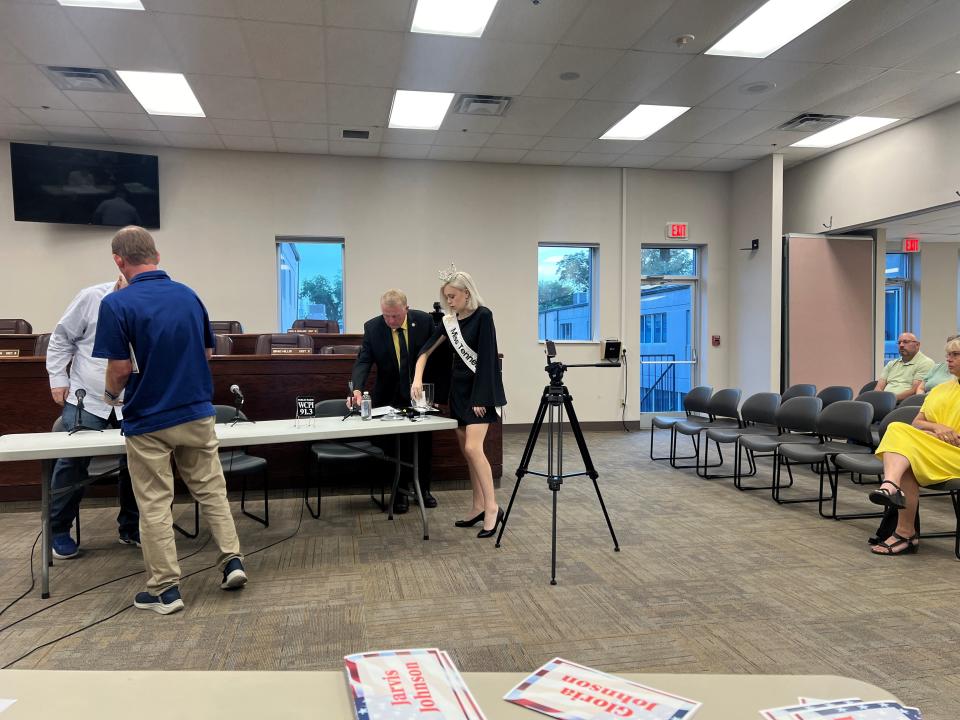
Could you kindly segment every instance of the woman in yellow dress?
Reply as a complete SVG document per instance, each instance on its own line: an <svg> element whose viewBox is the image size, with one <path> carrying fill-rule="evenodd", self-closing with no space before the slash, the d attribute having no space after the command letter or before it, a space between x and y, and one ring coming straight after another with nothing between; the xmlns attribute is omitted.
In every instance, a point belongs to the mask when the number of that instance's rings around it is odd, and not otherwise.
<svg viewBox="0 0 960 720"><path fill-rule="evenodd" d="M881 542L871 547L874 554L897 555L918 552L919 537L915 530L915 520L919 502L919 487L935 484L960 477L960 380L940 383L930 391L912 425L896 422L889 426L876 452L883 459L884 479L879 488L871 492L869 497L872 502L899 509L896 532L885 542ZM946 344L946 365L954 378L960 378L960 337L952 337Z"/></svg>

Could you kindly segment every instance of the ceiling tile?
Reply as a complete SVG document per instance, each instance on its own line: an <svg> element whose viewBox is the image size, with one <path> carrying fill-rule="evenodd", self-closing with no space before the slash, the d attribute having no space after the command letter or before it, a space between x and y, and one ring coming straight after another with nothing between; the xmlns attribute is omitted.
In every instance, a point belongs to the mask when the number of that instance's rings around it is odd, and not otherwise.
<svg viewBox="0 0 960 720"><path fill-rule="evenodd" d="M636 143L634 147L628 151L632 154L647 156L657 156L661 157L670 155L677 153L689 143L677 142L666 142L649 139Z"/></svg>
<svg viewBox="0 0 960 720"><path fill-rule="evenodd" d="M40 142L49 141L51 138L51 134L47 129L37 125L3 124L0 127L0 138L11 141L31 142L32 141Z"/></svg>
<svg viewBox="0 0 960 720"><path fill-rule="evenodd" d="M512 163L517 162L526 154L527 150L520 148L513 148L491 147L488 146L480 149L474 158L474 161Z"/></svg>
<svg viewBox="0 0 960 720"><path fill-rule="evenodd" d="M702 53L762 4L762 0L675 0L671 6L647 32L635 44L633 48L652 51L697 54ZM674 39L683 34L695 34L695 39L679 47Z"/></svg>
<svg viewBox="0 0 960 720"><path fill-rule="evenodd" d="M238 15L243 18L257 20L267 20L280 23L287 23L321 25L324 23L322 3L315 0L271 0L267 2L260 0L235 0Z"/></svg>
<svg viewBox="0 0 960 720"><path fill-rule="evenodd" d="M94 127L70 127L48 126L51 136L54 141L68 142L92 142L105 143L109 142L109 138L104 130Z"/></svg>
<svg viewBox="0 0 960 720"><path fill-rule="evenodd" d="M0 105L0 125L8 125L33 124L33 120L29 118L19 110L17 108L4 106Z"/></svg>
<svg viewBox="0 0 960 720"><path fill-rule="evenodd" d="M556 137L574 137L597 138L609 129L616 123L634 109L634 104L581 100L550 129L549 134Z"/></svg>
<svg viewBox="0 0 960 720"><path fill-rule="evenodd" d="M678 155L686 157L693 157L712 158L717 157L737 146L721 144L703 143L691 143L678 152Z"/></svg>
<svg viewBox="0 0 960 720"><path fill-rule="evenodd" d="M329 140L330 154L352 156L376 156L379 152L380 144L375 142L357 141Z"/></svg>
<svg viewBox="0 0 960 720"><path fill-rule="evenodd" d="M330 124L350 124L386 126L391 105L393 92L388 88L335 85L327 85L327 119Z"/></svg>
<svg viewBox="0 0 960 720"><path fill-rule="evenodd" d="M761 62L753 59L735 58L716 56L697 56L671 76L662 84L643 98L642 102L649 104L692 106L699 104L757 65Z"/></svg>
<svg viewBox="0 0 960 720"><path fill-rule="evenodd" d="M328 137L328 130L327 125L316 123L305 123L271 122L273 134L276 138L326 140Z"/></svg>
<svg viewBox="0 0 960 720"><path fill-rule="evenodd" d="M0 5L0 30L9 42L31 61L38 64L89 67L100 67L103 63L99 56L70 22L63 8L58 5L49 6L6 2Z"/></svg>
<svg viewBox="0 0 960 720"><path fill-rule="evenodd" d="M603 140L597 139L592 141L580 151L584 153L599 154L610 154L619 156L631 151L639 144L633 141L615 140ZM677 143L677 147L682 147L683 143Z"/></svg>
<svg viewBox="0 0 960 720"><path fill-rule="evenodd" d="M206 75L189 75L188 81L207 117L244 120L265 120L267 116L257 79Z"/></svg>
<svg viewBox="0 0 960 720"><path fill-rule="evenodd" d="M158 129L164 132L182 132L187 133L210 134L215 133L215 129L210 120L206 118L183 117L173 116L151 116Z"/></svg>
<svg viewBox="0 0 960 720"><path fill-rule="evenodd" d="M275 138L277 150L281 152L294 153L327 154L329 151L329 143L325 140L302 138Z"/></svg>
<svg viewBox="0 0 960 720"><path fill-rule="evenodd" d="M861 67L834 65L827 65L783 89L778 88L767 94L767 98L756 108L764 110L791 110L797 112L802 112L831 98L865 83L884 72L883 68Z"/></svg>
<svg viewBox="0 0 960 720"><path fill-rule="evenodd" d="M561 119L574 105L576 101L570 100L517 97L505 113L497 127L498 133L543 135Z"/></svg>
<svg viewBox="0 0 960 720"><path fill-rule="evenodd" d="M317 26L245 21L241 25L246 44L256 72L257 77L290 81L321 82L325 80L324 46L325 40L324 30Z"/></svg>
<svg viewBox="0 0 960 720"><path fill-rule="evenodd" d="M747 140L742 144L749 145L757 145L770 147L775 146L779 148L785 148L800 140L810 137L811 133L781 130L770 130Z"/></svg>
<svg viewBox="0 0 960 720"><path fill-rule="evenodd" d="M945 0L934 4L893 30L879 37L865 46L841 58L840 63L853 65L890 68L901 64L921 54L924 50L956 36L960 30L960 3L950 0Z"/></svg>
<svg viewBox="0 0 960 720"><path fill-rule="evenodd" d="M591 0L551 0L536 5L531 2L499 2L484 32L484 37L511 41L555 44L560 40Z"/></svg>
<svg viewBox="0 0 960 720"><path fill-rule="evenodd" d="M124 12L107 9L81 8L68 8L67 13L71 21L84 35L108 67L128 70L174 72L181 72L182 68L175 54L164 40L154 14L142 12Z"/></svg>
<svg viewBox="0 0 960 720"><path fill-rule="evenodd" d="M224 149L223 143L219 136L215 134L195 133L187 132L165 131L164 135L170 142L173 146L186 148L207 149Z"/></svg>
<svg viewBox="0 0 960 720"><path fill-rule="evenodd" d="M606 167L616 162L618 156L610 154L599 153L579 152L569 159L566 164L569 165L576 165L598 167Z"/></svg>
<svg viewBox="0 0 960 720"><path fill-rule="evenodd" d="M335 141L367 145L378 144L383 140L383 127L352 125L348 127L337 125L330 125L328 129L328 136L331 143ZM357 139L343 138L343 130L364 130L368 132L368 140Z"/></svg>
<svg viewBox="0 0 960 720"><path fill-rule="evenodd" d="M254 73L253 66L245 46L239 23L235 20L178 14L158 14L157 19L164 37L178 58L185 72L203 74L252 77Z"/></svg>
<svg viewBox="0 0 960 720"><path fill-rule="evenodd" d="M221 139L227 149L244 151L256 151L273 152L277 150L275 140L271 137L264 137L233 135L221 135Z"/></svg>
<svg viewBox="0 0 960 720"><path fill-rule="evenodd" d="M469 90L458 85L460 78L466 74L472 52L472 46L481 42L477 40L411 33L405 40L397 81L397 89L448 92Z"/></svg>
<svg viewBox="0 0 960 720"><path fill-rule="evenodd" d="M887 103L925 86L939 78L941 74L911 72L899 70L890 70L877 77L855 88L811 108L813 112L832 114L853 115L864 114L868 110Z"/></svg>
<svg viewBox="0 0 960 720"><path fill-rule="evenodd" d="M15 64L20 63L27 63L30 61L21 53L8 41L0 35L0 64L5 63Z"/></svg>
<svg viewBox="0 0 960 720"><path fill-rule="evenodd" d="M740 110L698 107L693 107L649 138L655 141L686 142L692 142L701 138L708 133L732 121L744 113Z"/></svg>
<svg viewBox="0 0 960 720"><path fill-rule="evenodd" d="M147 9L159 12L191 14L218 17L236 17L236 10L233 0L140 0Z"/></svg>
<svg viewBox="0 0 960 720"><path fill-rule="evenodd" d="M111 129L106 131L110 139L114 142L121 144L128 144L154 146L167 146L170 144L166 137L160 132L156 130L133 130Z"/></svg>
<svg viewBox="0 0 960 720"><path fill-rule="evenodd" d="M77 107L84 110L125 113L131 114L144 112L142 108L132 95L125 91L113 93L107 92L83 91L64 91L63 94Z"/></svg>
<svg viewBox="0 0 960 720"><path fill-rule="evenodd" d="M489 139L485 147L502 149L520 149L527 150L532 148L540 141L541 137L536 135L522 135L504 134L494 133Z"/></svg>
<svg viewBox="0 0 960 720"><path fill-rule="evenodd" d="M620 167L649 168L651 167L664 158L660 156L648 156L639 154L627 153L614 161L613 166Z"/></svg>
<svg viewBox="0 0 960 720"><path fill-rule="evenodd" d="M0 97L17 107L38 107L46 106L59 109L74 109L74 105L64 94L60 92L44 74L34 66L17 64L18 65L0 65Z"/></svg>
<svg viewBox="0 0 960 720"><path fill-rule="evenodd" d="M32 121L45 126L84 127L96 127L95 123L83 112L78 110L71 110L32 108L24 108L23 111Z"/></svg>
<svg viewBox="0 0 960 720"><path fill-rule="evenodd" d="M268 117L275 121L306 122L318 122L322 123L326 121L326 91L324 85L271 80L261 80L259 82Z"/></svg>
<svg viewBox="0 0 960 720"><path fill-rule="evenodd" d="M260 121L229 119L212 119L211 121L217 132L221 135L272 137L273 133L271 123L267 121Z"/></svg>
<svg viewBox="0 0 960 720"><path fill-rule="evenodd" d="M908 94L883 106L874 108L870 111L879 117L889 117L906 118L917 117L954 103L960 101L960 75L950 74L939 79L919 90Z"/></svg>
<svg viewBox="0 0 960 720"><path fill-rule="evenodd" d="M365 85L393 88L395 83L403 54L405 36L400 33L393 33L363 30L330 28L325 31L328 64L327 71L327 81L331 83Z"/></svg>
<svg viewBox="0 0 960 720"><path fill-rule="evenodd" d="M653 167L666 170L692 170L705 162L703 158L675 156L660 159Z"/></svg>
<svg viewBox="0 0 960 720"><path fill-rule="evenodd" d="M324 15L327 26L390 31L408 31L412 20L412 0L324 0Z"/></svg>
<svg viewBox="0 0 960 720"><path fill-rule="evenodd" d="M632 47L657 21L673 2L673 0L645 0L641 2L634 0L593 0L561 39L564 44L594 47L601 47L626 49Z"/></svg>
<svg viewBox="0 0 960 720"><path fill-rule="evenodd" d="M723 153L720 157L731 159L757 159L771 154L778 149L768 145L764 146L758 145L737 145Z"/></svg>
<svg viewBox="0 0 960 720"><path fill-rule="evenodd" d="M433 160L464 161L469 161L474 159L479 149L475 147L447 146L435 146L431 147L427 157Z"/></svg>
<svg viewBox="0 0 960 720"><path fill-rule="evenodd" d="M583 138L546 137L535 146L536 150L576 152L582 150L590 141Z"/></svg>
<svg viewBox="0 0 960 720"><path fill-rule="evenodd" d="M730 172L737 170L750 165L752 161L748 160L731 158L717 158L711 159L700 165L695 168L699 171Z"/></svg>
<svg viewBox="0 0 960 720"><path fill-rule="evenodd" d="M625 51L613 49L557 46L522 93L528 96L566 98L580 98L620 59ZM573 80L561 80L560 75L566 72L579 72L580 78Z"/></svg>
<svg viewBox="0 0 960 720"><path fill-rule="evenodd" d="M431 149L430 145L417 145L394 143L382 143L380 147L380 155L384 157L414 159L426 159Z"/></svg>
<svg viewBox="0 0 960 720"><path fill-rule="evenodd" d="M575 154L572 152L537 150L530 150L524 157L520 163L529 164L560 165L565 163Z"/></svg>
<svg viewBox="0 0 960 720"><path fill-rule="evenodd" d="M638 101L663 84L672 75L691 60L692 56L677 54L628 51L620 59L587 93L586 98L593 100L624 101Z"/></svg>
<svg viewBox="0 0 960 720"><path fill-rule="evenodd" d="M780 49L772 57L777 59L807 61L826 63L832 62L856 49L860 48L899 26L937 0L884 0L880 2L873 0L854 0L836 11L826 19Z"/></svg>
<svg viewBox="0 0 960 720"><path fill-rule="evenodd" d="M464 114L452 112L448 112L441 125L440 129L445 130L454 130L459 131L466 130L472 132L481 132L490 133L497 129L501 119L499 116L488 116Z"/></svg>
<svg viewBox="0 0 960 720"><path fill-rule="evenodd" d="M155 131L156 127L149 116L144 113L122 113L87 111L86 114L95 124L105 129L130 130Z"/></svg>
<svg viewBox="0 0 960 720"><path fill-rule="evenodd" d="M434 142L435 145L442 146L480 147L485 145L490 138L489 133L479 133L448 131L436 131Z"/></svg>
<svg viewBox="0 0 960 720"><path fill-rule="evenodd" d="M824 67L820 64L801 62L788 62L776 60L763 60L738 78L705 100L703 105L713 107L750 109L754 107L767 98L770 92L777 88L782 90ZM759 93L749 91L744 88L763 82L774 83L776 87Z"/></svg>
<svg viewBox="0 0 960 720"><path fill-rule="evenodd" d="M899 67L903 69L921 71L933 71L943 73L954 73L960 69L960 42L954 37L922 52Z"/></svg>
<svg viewBox="0 0 960 720"><path fill-rule="evenodd" d="M436 135L436 131L388 128L383 131L383 141L390 144L429 145L433 145Z"/></svg>
<svg viewBox="0 0 960 720"><path fill-rule="evenodd" d="M793 117L795 113L791 111L778 111L750 110L731 121L701 137L700 141L714 143L739 144L750 138L780 125Z"/></svg>

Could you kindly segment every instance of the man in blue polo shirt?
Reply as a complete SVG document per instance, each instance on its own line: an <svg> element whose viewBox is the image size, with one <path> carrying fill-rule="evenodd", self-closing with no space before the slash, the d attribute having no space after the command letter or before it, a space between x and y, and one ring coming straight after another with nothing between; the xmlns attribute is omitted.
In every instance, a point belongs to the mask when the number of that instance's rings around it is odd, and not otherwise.
<svg viewBox="0 0 960 720"><path fill-rule="evenodd" d="M166 615L184 608L179 589L180 573L175 542L171 507L174 492L170 458L175 457L180 474L194 498L199 502L220 552L221 588L229 590L241 587L247 582L218 454L209 359L214 344L207 313L198 296L187 286L174 282L158 267L159 257L152 236L142 228L128 225L112 238L113 259L130 285L123 293L113 293L101 301L93 356L107 359L105 401L118 406L120 393L124 391L122 428L126 437L128 464L140 513L140 534L147 575L147 590L136 595L134 606Z"/></svg>

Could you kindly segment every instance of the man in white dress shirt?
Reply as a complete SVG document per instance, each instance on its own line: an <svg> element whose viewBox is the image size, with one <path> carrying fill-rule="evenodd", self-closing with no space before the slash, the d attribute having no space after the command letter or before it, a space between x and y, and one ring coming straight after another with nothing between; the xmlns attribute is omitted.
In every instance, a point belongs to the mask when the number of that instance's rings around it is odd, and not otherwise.
<svg viewBox="0 0 960 720"><path fill-rule="evenodd" d="M53 400L63 408L61 416L66 430L72 429L78 422L89 429L101 429L120 426L120 409L109 406L103 401L107 360L92 358L100 304L103 297L126 286L126 280L121 276L118 281L100 284L81 290L69 305L50 337L46 361ZM55 465L52 478L53 495L50 508L53 556L62 560L79 555L79 546L71 535L71 528L84 493L82 486L58 495L57 490L79 484L87 478L91 458L60 458ZM124 456L122 456L119 477L120 510L117 519L119 527L119 543L140 546L138 510ZM77 390L84 390L83 411L79 412Z"/></svg>

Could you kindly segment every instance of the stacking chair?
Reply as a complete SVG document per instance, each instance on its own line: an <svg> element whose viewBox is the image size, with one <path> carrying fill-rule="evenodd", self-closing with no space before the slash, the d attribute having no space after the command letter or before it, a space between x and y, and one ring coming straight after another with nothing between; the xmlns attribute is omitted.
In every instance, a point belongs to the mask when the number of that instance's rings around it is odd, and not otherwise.
<svg viewBox="0 0 960 720"><path fill-rule="evenodd" d="M312 444L309 449L312 475L316 478L317 500L316 512L311 506L309 500L310 481L306 481L304 487L304 501L313 519L319 519L321 507L321 490L322 470L325 465L354 463L372 457L384 461L385 455L381 448L365 440L351 440L348 444L335 441L320 441ZM315 417L339 417L344 414L345 404L344 399L332 399L315 403ZM400 467L397 464L394 488L399 477ZM392 518L392 496L390 502ZM385 507L381 499L381 508ZM371 498L373 498L373 492L371 487Z"/></svg>
<svg viewBox="0 0 960 720"><path fill-rule="evenodd" d="M781 403L793 398L794 397L811 397L816 395L816 385L810 384L794 384L781 394Z"/></svg>
<svg viewBox="0 0 960 720"><path fill-rule="evenodd" d="M742 428L738 407L742 391L738 389L725 389L719 391L712 396L708 405L709 420L702 422L689 422L684 420L674 425L672 431L670 451L670 465L675 468L695 468L700 475L699 462L701 433L709 427L728 428ZM694 452L692 457L696 460L694 465L681 465L677 464L676 448L678 435L690 436ZM718 444L716 449L720 455L719 463L709 467L719 467L723 462L722 454ZM705 474L708 467L705 462L703 470Z"/></svg>
<svg viewBox="0 0 960 720"><path fill-rule="evenodd" d="M781 395L772 393L758 393L748 397L739 411L743 427L735 428L707 427L704 454L703 473L697 468L698 474L706 479L731 478L733 474L709 474L705 471L708 466L709 444L711 440L718 446L733 443L735 463L740 453L740 442L742 437L749 435L776 435L778 431L776 413L781 403Z"/></svg>
<svg viewBox="0 0 960 720"><path fill-rule="evenodd" d="M830 386L820 391L817 395L822 401L824 409L834 402L843 401L849 401L853 399L853 393L851 388L846 386Z"/></svg>
<svg viewBox="0 0 960 720"><path fill-rule="evenodd" d="M272 353L272 349L276 347L307 348L313 348L313 339L307 335L296 333L280 333L278 334L266 334L260 335L257 339L255 351L255 355L268 355Z"/></svg>
<svg viewBox="0 0 960 720"><path fill-rule="evenodd" d="M734 460L734 486L741 491L773 488L773 484L761 486L745 486L741 479L757 474L756 459L762 457L774 457L777 451L783 444L798 443L819 444L819 437L815 435L817 418L822 408L822 401L819 397L803 396L792 398L780 404L775 413L775 424L780 431L765 435L747 435L741 437ZM743 475L741 454L745 450L750 471Z"/></svg>
<svg viewBox="0 0 960 720"><path fill-rule="evenodd" d="M233 476L241 477L241 511L245 515L267 527L269 526L269 500L268 495L269 485L268 462L262 457L247 455L245 448L229 448L220 450L219 455L225 478ZM258 475L262 480L264 509L262 518L245 510L245 504L248 478L253 475ZM237 418L238 412L235 408L227 405L215 405L216 417L215 423L231 423ZM239 420L247 420L243 413L239 411Z"/></svg>
<svg viewBox="0 0 960 720"><path fill-rule="evenodd" d="M898 407L921 407L926 398L926 393L922 394L909 396L900 402Z"/></svg>
<svg viewBox="0 0 960 720"><path fill-rule="evenodd" d="M857 517L875 517L879 514L837 515L838 472L833 465L833 458L840 453L859 454L872 454L872 440L870 427L874 409L868 402L850 400L835 402L823 409L817 420L817 433L821 441L816 444L797 444L781 445L774 457L773 499L779 504L789 504L805 502L818 502L819 513L825 518L846 519ZM780 485L781 468L785 466L793 484L791 464L804 464L816 466L819 472L819 492L818 497L782 498ZM825 511L825 503L832 500L832 507L829 515ZM831 493L828 497L825 493L825 478L829 483Z"/></svg>
<svg viewBox="0 0 960 720"><path fill-rule="evenodd" d="M242 334L243 332L242 324L239 321L231 320L229 321L210 321L210 325L213 332L217 334Z"/></svg>
<svg viewBox="0 0 960 720"><path fill-rule="evenodd" d="M37 335L37 336L33 352L33 356L38 357L46 357L51 335L50 333L45 333Z"/></svg>
<svg viewBox="0 0 960 720"><path fill-rule="evenodd" d="M682 421L693 422L705 422L709 420L708 407L713 390L711 386L699 386L692 389L684 396L683 401L685 416L655 416L651 417L649 458L653 460L670 459L670 455L658 457L654 457L653 452L654 430L659 429L669 430L671 434L671 447L673 443L673 428L675 424ZM676 459L693 459L692 455Z"/></svg>
<svg viewBox="0 0 960 720"><path fill-rule="evenodd" d="M875 446L879 443L881 422L896 406L896 396L891 392L873 390L862 393L854 399L858 401L867 402L875 409L871 423L872 445Z"/></svg>
<svg viewBox="0 0 960 720"><path fill-rule="evenodd" d="M334 320L299 319L294 321L292 329L307 330L311 330L317 333L321 333L340 334L340 330L338 322Z"/></svg>
<svg viewBox="0 0 960 720"><path fill-rule="evenodd" d="M862 394L869 391L875 390L876 386L877 386L878 382L877 380L872 380L864 385L860 390L858 394Z"/></svg>

